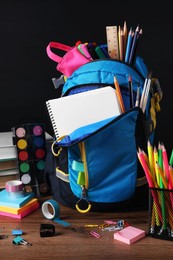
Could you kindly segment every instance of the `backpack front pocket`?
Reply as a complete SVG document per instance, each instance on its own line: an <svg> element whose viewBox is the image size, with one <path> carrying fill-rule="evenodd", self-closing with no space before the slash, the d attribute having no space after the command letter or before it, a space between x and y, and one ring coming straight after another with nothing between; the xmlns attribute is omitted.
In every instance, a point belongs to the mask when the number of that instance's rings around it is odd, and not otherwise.
<svg viewBox="0 0 173 260"><path fill-rule="evenodd" d="M85 151L85 166L83 169L87 167L87 173L85 172L86 181L85 186L87 193L87 198L89 201L100 202L116 202L123 201L130 198L135 193L138 166L137 151L137 139L136 137L137 125L140 109L136 108L119 116L86 137L82 140ZM77 197L82 198L80 185L78 183L79 171L76 171L73 166L74 162L82 162L81 150L79 143L76 143L68 147L69 169L69 175L70 185L73 192Z"/></svg>

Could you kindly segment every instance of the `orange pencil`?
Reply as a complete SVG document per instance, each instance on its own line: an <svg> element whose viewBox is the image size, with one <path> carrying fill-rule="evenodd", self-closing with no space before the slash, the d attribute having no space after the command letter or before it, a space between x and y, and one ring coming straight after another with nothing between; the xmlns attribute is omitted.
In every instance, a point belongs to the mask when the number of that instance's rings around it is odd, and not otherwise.
<svg viewBox="0 0 173 260"><path fill-rule="evenodd" d="M125 112L124 102L123 101L120 88L117 80L115 76L114 77L114 84L116 89L116 93L120 106L122 113Z"/></svg>

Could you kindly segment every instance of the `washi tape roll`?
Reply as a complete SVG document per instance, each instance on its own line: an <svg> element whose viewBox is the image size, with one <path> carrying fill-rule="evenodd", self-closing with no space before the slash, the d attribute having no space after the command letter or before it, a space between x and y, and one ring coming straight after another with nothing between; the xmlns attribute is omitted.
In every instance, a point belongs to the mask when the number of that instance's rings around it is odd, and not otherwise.
<svg viewBox="0 0 173 260"><path fill-rule="evenodd" d="M6 190L8 192L16 192L23 191L23 185L22 181L18 180L13 180L6 182L6 186L5 184Z"/></svg>
<svg viewBox="0 0 173 260"><path fill-rule="evenodd" d="M42 204L42 212L45 217L46 218L54 221L55 222L56 222L65 226L69 226L70 225L69 223L64 221L59 218L60 214L60 209L59 205L55 200L51 199L46 201Z"/></svg>

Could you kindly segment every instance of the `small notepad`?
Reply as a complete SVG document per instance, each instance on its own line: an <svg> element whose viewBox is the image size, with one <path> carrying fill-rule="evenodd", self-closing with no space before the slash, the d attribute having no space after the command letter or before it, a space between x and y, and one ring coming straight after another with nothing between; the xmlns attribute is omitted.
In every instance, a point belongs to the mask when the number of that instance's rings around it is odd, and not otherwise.
<svg viewBox="0 0 173 260"><path fill-rule="evenodd" d="M52 124L55 134L56 138L66 135L68 135L77 129L84 126L97 122L110 118L120 115L120 108L115 91L115 89L109 86L80 93L49 100L46 103L48 111Z"/></svg>
<svg viewBox="0 0 173 260"><path fill-rule="evenodd" d="M2 189L4 190L0 191L0 205L2 206L6 206L14 208L19 208L23 206L27 203L34 197L34 193L32 192L28 192L22 197L14 198L10 198L10 197L6 189Z"/></svg>
<svg viewBox="0 0 173 260"><path fill-rule="evenodd" d="M135 227L129 226L125 228L120 231L119 231L115 233L114 234L114 239L115 239L130 245L131 244L135 242L144 237L145 237L146 233L145 231Z"/></svg>

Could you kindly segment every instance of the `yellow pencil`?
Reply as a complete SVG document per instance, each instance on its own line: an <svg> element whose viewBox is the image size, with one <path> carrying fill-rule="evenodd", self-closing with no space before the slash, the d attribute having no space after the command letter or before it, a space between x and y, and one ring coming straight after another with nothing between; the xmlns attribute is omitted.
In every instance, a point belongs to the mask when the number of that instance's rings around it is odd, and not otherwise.
<svg viewBox="0 0 173 260"><path fill-rule="evenodd" d="M154 168L154 161L153 146L151 144L149 139L148 138L147 147L148 152L149 164L151 173L153 177L153 179L155 179Z"/></svg>

